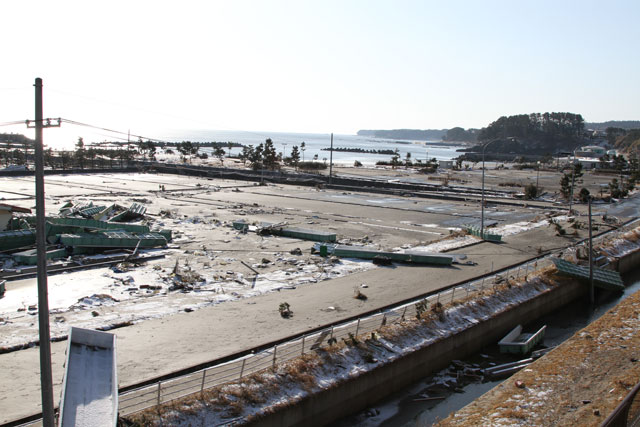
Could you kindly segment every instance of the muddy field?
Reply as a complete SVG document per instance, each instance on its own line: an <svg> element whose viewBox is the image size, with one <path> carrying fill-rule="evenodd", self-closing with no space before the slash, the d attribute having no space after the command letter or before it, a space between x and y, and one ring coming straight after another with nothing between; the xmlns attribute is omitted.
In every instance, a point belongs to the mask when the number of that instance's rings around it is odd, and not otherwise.
<svg viewBox="0 0 640 427"><path fill-rule="evenodd" d="M174 238L167 248L147 252L165 257L142 265L93 269L49 277L52 336L64 337L69 326L100 327L127 324L132 326L112 330L118 337L120 386L132 384L263 343L393 303L533 257L546 250L562 247L587 235L584 229L571 230L564 204L549 197L532 207L524 203L518 206L489 203L485 210L486 220L505 236L503 244L480 243L469 236L457 236L460 226L479 222L480 206L476 196L464 202L278 185L259 186L254 183L157 174L49 175L46 180L47 213L54 215L66 201L129 205L135 201L148 207L144 221L154 229L172 229ZM466 263L447 267L397 265L383 268L363 260L324 258L310 252L313 242L241 232L232 228L232 221L241 219L253 224L264 221L336 233L340 243L397 251L411 249L459 254ZM37 412L38 380L37 347L0 355L2 421ZM7 349L37 340L35 278L7 283L7 293L0 301L1 345ZM0 178L0 189L6 203L33 208L33 178ZM53 343L54 382L60 387L65 342ZM282 301L290 302L295 315L292 321L284 321L276 310ZM572 232L559 237L548 220L553 217ZM354 287L367 284L367 301L353 299ZM369 170L370 176L402 175L410 172ZM502 174L512 180L511 171L492 171L486 175ZM597 215L607 212L608 205L596 205ZM479 171L470 172L471 176L460 180L477 180ZM12 393L17 381L22 385L20 393ZM181 278L176 282L176 264Z"/></svg>

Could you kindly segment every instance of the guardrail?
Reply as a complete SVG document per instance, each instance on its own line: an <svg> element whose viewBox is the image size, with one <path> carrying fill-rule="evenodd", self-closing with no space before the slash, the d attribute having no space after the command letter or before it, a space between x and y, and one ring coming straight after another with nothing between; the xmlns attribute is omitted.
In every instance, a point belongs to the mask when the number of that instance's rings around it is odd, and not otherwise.
<svg viewBox="0 0 640 427"><path fill-rule="evenodd" d="M624 399L605 420L600 427L617 427L630 426L635 427L640 426L640 383L638 383L629 393Z"/></svg>

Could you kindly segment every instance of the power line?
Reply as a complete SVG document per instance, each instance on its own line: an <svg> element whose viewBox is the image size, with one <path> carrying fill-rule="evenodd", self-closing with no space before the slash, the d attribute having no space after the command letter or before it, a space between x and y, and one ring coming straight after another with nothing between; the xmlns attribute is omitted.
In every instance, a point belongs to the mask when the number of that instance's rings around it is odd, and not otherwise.
<svg viewBox="0 0 640 427"><path fill-rule="evenodd" d="M26 122L26 120L18 120L20 121L16 121L0 123L0 126L11 126L25 124Z"/></svg>
<svg viewBox="0 0 640 427"><path fill-rule="evenodd" d="M90 124L69 119L61 118L60 121L71 125L104 131L117 135L122 135L123 137L110 136L113 138L124 141L128 141L130 137L168 144L175 144L176 142L158 138L154 138L118 130ZM271 135L251 131L241 130L230 130L233 132L240 132L261 137L269 138ZM11 126L22 125L30 121L28 120L19 120L4 123L0 123L0 126ZM278 141L274 141L277 143L297 143L296 139L289 137L284 137L280 136Z"/></svg>
<svg viewBox="0 0 640 427"><path fill-rule="evenodd" d="M168 142L160 139L147 137L140 135L130 134L129 132L125 132L98 126L62 118L61 120L66 123L73 125L95 129L117 134L131 136L135 138L151 140L154 141L167 143Z"/></svg>
<svg viewBox="0 0 640 427"><path fill-rule="evenodd" d="M209 126L211 125L204 121L196 119L192 117L186 117L144 109L123 103L104 100L93 97L59 90L51 88L48 90L54 92L64 95L81 98L103 104L118 106L141 111L155 115L170 117L182 120L185 120ZM269 138L272 136L267 133L230 128L223 125L224 131L241 132L263 138ZM277 143L283 143L281 141L288 143L296 143L301 142L304 138L299 140L289 137L280 137L278 141L273 141ZM165 142L159 139L152 139L156 141Z"/></svg>

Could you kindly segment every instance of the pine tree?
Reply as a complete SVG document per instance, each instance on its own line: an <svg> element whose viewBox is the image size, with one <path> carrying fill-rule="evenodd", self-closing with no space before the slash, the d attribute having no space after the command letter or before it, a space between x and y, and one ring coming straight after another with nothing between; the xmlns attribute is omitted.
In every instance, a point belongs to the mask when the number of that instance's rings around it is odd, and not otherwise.
<svg viewBox="0 0 640 427"><path fill-rule="evenodd" d="M298 146L293 146L291 153L290 160L291 158L291 162L295 167L297 171L298 164L300 160L300 154L298 148Z"/></svg>

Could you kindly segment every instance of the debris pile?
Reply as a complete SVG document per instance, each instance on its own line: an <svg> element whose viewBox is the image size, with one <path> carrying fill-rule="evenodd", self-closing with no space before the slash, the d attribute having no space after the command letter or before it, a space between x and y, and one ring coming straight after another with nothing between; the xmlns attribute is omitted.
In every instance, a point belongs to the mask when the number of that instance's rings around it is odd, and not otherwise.
<svg viewBox="0 0 640 427"><path fill-rule="evenodd" d="M170 275L164 277L164 281L170 284L168 290L171 291L178 291L186 292L194 290L195 287L202 283L207 282L199 273L193 270L187 265L181 268L179 264L179 259L176 259L176 263L174 268Z"/></svg>
<svg viewBox="0 0 640 427"><path fill-rule="evenodd" d="M249 231L255 232L260 235L272 235L295 238L312 241L323 242L336 242L336 235L335 233L288 226L288 222L282 222L274 224L265 222L256 224L250 224L243 220L233 221L233 228L242 232L245 233Z"/></svg>
<svg viewBox="0 0 640 427"><path fill-rule="evenodd" d="M165 247L172 239L172 230L150 230L146 216L147 207L135 202L127 209L115 204L109 206L83 202L76 203L69 201L60 207L58 215L46 217L45 234L47 245L46 258L52 260L66 258L70 256L80 256L107 253L114 250L127 252L137 255L139 249ZM36 217L27 213L12 216L7 225L8 230L0 231L0 252L4 252L4 265L10 258L15 264L30 265L37 265L37 255L35 247L35 235ZM7 272L4 268L0 273L0 277L5 278Z"/></svg>

